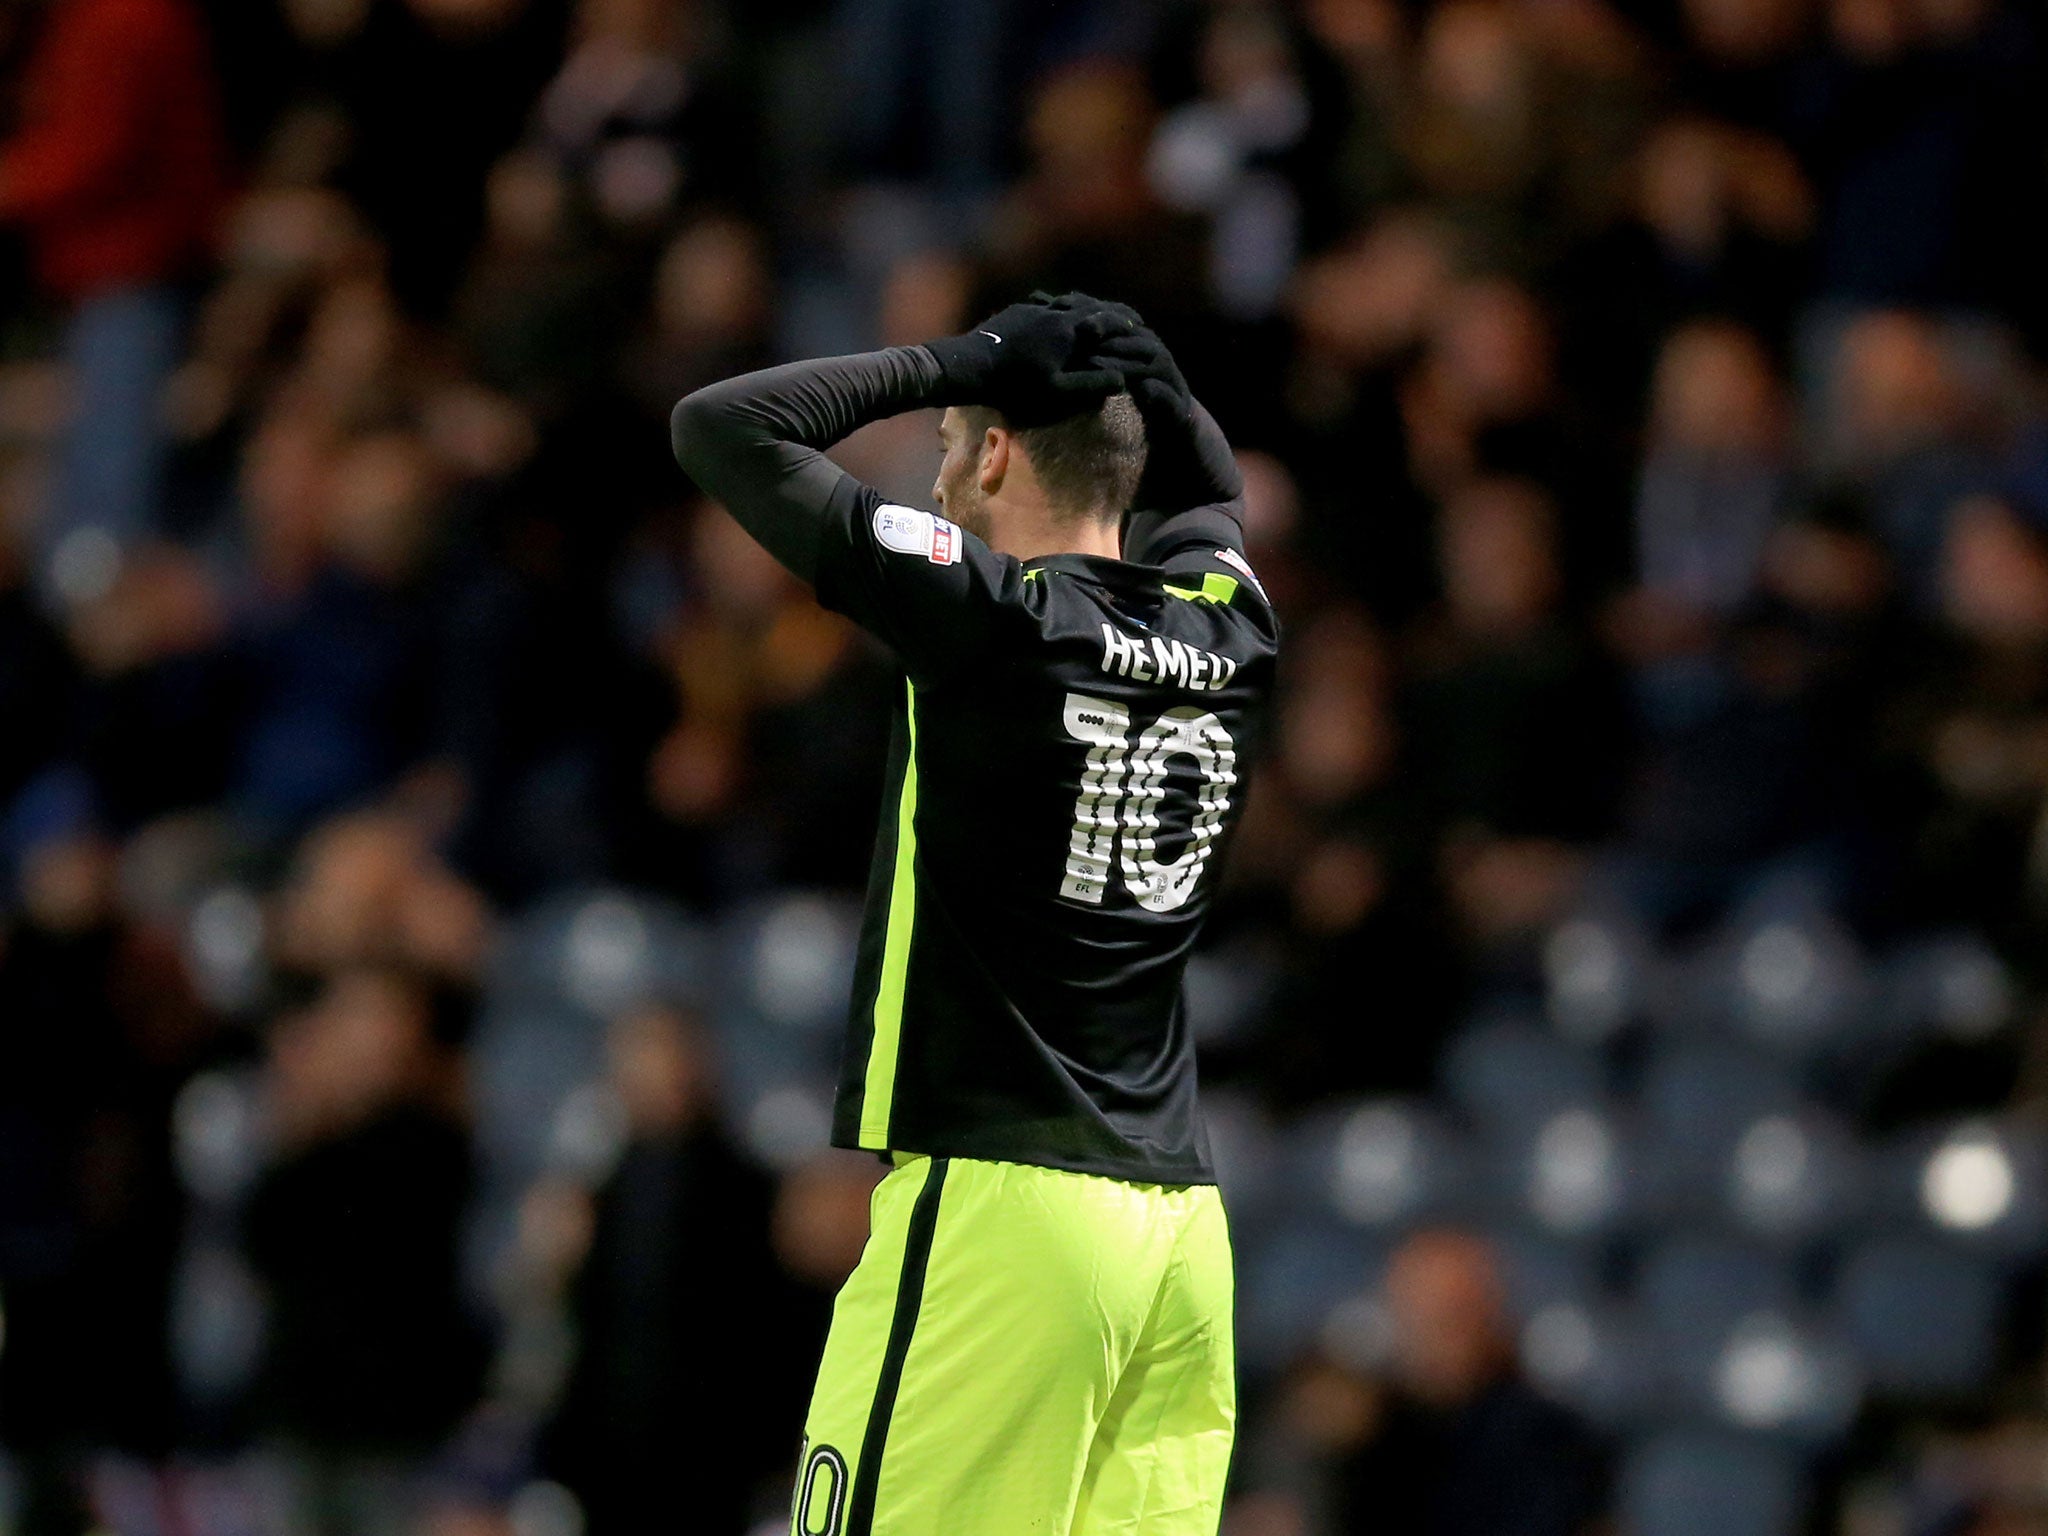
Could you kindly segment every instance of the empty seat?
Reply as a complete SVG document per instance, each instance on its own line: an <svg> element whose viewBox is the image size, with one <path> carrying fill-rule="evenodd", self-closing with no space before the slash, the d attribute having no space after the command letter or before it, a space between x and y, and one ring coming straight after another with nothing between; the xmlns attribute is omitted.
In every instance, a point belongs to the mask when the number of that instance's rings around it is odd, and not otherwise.
<svg viewBox="0 0 2048 1536"><path fill-rule="evenodd" d="M1854 1345L1874 1388L1905 1396L1951 1396L1975 1390L1988 1379L1996 1363L1996 1340L2004 1293L1996 1270L1983 1259L1923 1240L1886 1240L1869 1243L1848 1255L1840 1266L1832 1298L1835 1324Z"/></svg>
<svg viewBox="0 0 2048 1536"><path fill-rule="evenodd" d="M1443 1068L1444 1086L1462 1114L1483 1134L1512 1138L1525 1137L1550 1118L1571 1109L1598 1106L1605 1093L1604 1072L1594 1056L1525 1021L1491 1020L1462 1031L1449 1046Z"/></svg>
<svg viewBox="0 0 2048 1536"><path fill-rule="evenodd" d="M1840 925L1819 914L1772 916L1737 928L1728 941L1733 1022L1740 1033L1768 1049L1799 1058L1818 1056L1838 1045L1845 1033L1856 1028L1870 991L1862 956Z"/></svg>
<svg viewBox="0 0 2048 1536"><path fill-rule="evenodd" d="M1567 1038L1594 1044L1612 1038L1642 1011L1653 963L1650 945L1634 921L1610 914L1582 914L1559 925L1546 939L1542 953L1546 1011L1553 1026Z"/></svg>
<svg viewBox="0 0 2048 1536"><path fill-rule="evenodd" d="M1777 1312L1755 1312L1739 1320L1723 1337L1712 1363L1704 1406L1734 1427L1785 1438L1817 1448L1833 1444L1846 1434L1861 1404L1862 1377L1850 1346L1831 1331Z"/></svg>
<svg viewBox="0 0 2048 1536"><path fill-rule="evenodd" d="M1523 1320L1518 1332L1518 1357L1529 1379L1547 1395L1580 1411L1603 1428L1612 1431L1636 1424L1668 1407L1666 1386L1640 1322L1630 1311L1599 1300L1559 1300L1543 1305Z"/></svg>
<svg viewBox="0 0 2048 1536"><path fill-rule="evenodd" d="M829 1077L792 1075L760 1085L757 1091L733 1100L734 1122L750 1152L766 1166L779 1169L794 1167L829 1144L834 1100L834 1083Z"/></svg>
<svg viewBox="0 0 2048 1536"><path fill-rule="evenodd" d="M1525 1321L1544 1308L1562 1304L1590 1305L1601 1292L1592 1257L1585 1246L1522 1228L1491 1226L1485 1234L1498 1256L1511 1310L1518 1321Z"/></svg>
<svg viewBox="0 0 2048 1536"><path fill-rule="evenodd" d="M1874 1178L1868 1154L1845 1125L1821 1111L1809 1108L1794 1113L1772 1112L1748 1123L1729 1147L1717 1173L1722 1207L1734 1224L1752 1236L1770 1242L1796 1244L1849 1229L1867 1212Z"/></svg>
<svg viewBox="0 0 2048 1536"><path fill-rule="evenodd" d="M1981 935L1961 932L1927 937L1901 947L1887 958L1884 968L1884 1007L1881 1013L1889 1035L1898 1038L1931 1033L1966 1041L1985 1039L2001 1030L2012 1019L2015 1003L2015 985L2006 965Z"/></svg>
<svg viewBox="0 0 2048 1536"><path fill-rule="evenodd" d="M1919 1129L1900 1137L1885 1151L1880 1212L1897 1223L1937 1234L1950 1244L2009 1261L2032 1259L2048 1248L2048 1162L2039 1135L2028 1129L1993 1120L1970 1120Z"/></svg>
<svg viewBox="0 0 2048 1536"><path fill-rule="evenodd" d="M711 989L710 948L700 930L668 902L631 892L598 888L551 897L520 916L495 948L486 990L494 998L526 1006L563 1001L594 1015L607 1016L651 998L700 1001Z"/></svg>
<svg viewBox="0 0 2048 1536"><path fill-rule="evenodd" d="M1799 1536L1807 1509L1808 1493L1802 1459L1787 1447L1746 1437L1708 1431L1677 1431L1662 1434L1634 1448L1625 1461L1618 1492L1621 1530L1629 1536Z"/></svg>
<svg viewBox="0 0 2048 1536"><path fill-rule="evenodd" d="M738 1009L773 1028L801 1034L824 1033L835 1037L845 1022L860 924L858 907L841 898L806 893L783 896L748 908L726 925L720 949L731 977L728 998Z"/></svg>
<svg viewBox="0 0 2048 1536"><path fill-rule="evenodd" d="M1749 903L1703 943L1674 963L1674 984L1657 1012L1656 1021L1667 1033L1741 1040L1786 1059L1800 1062L1826 1057L1846 1041L1859 1037L1873 1000L1868 967L1852 938L1831 915L1808 904L1759 899Z"/></svg>
<svg viewBox="0 0 2048 1536"><path fill-rule="evenodd" d="M1711 1395L1714 1369L1729 1336L1742 1321L1760 1314L1789 1315L1798 1307L1797 1290L1789 1267L1769 1251L1701 1237L1679 1237L1657 1247L1644 1262L1635 1287L1636 1304L1668 1374L1682 1393L1697 1402Z"/></svg>
<svg viewBox="0 0 2048 1536"><path fill-rule="evenodd" d="M1717 1213L1724 1207L1729 1160L1742 1134L1762 1118L1794 1114L1801 1105L1796 1083L1781 1062L1731 1042L1695 1041L1661 1048L1647 1062L1637 1090L1646 1149L1663 1180L1658 1196L1674 1213L1696 1217Z"/></svg>
<svg viewBox="0 0 2048 1536"><path fill-rule="evenodd" d="M1432 1110L1407 1100L1373 1100L1323 1113L1309 1119L1289 1138L1290 1183L1313 1196L1312 1205L1362 1228L1389 1230L1424 1219L1447 1218L1469 1214L1472 1201L1471 1156L1462 1139Z"/></svg>
<svg viewBox="0 0 2048 1536"><path fill-rule="evenodd" d="M1569 1240L1592 1238L1615 1230L1640 1209L1644 1171L1622 1123L1606 1108L1582 1107L1558 1112L1488 1158L1492 1187L1487 1191L1489 1203L1550 1235Z"/></svg>
<svg viewBox="0 0 2048 1536"><path fill-rule="evenodd" d="M1373 1233L1326 1219L1295 1221L1240 1246L1237 1346L1247 1372L1271 1373L1314 1341L1325 1320L1342 1302L1371 1293L1377 1286L1389 1248Z"/></svg>
<svg viewBox="0 0 2048 1536"><path fill-rule="evenodd" d="M485 1010L473 1038L467 1082L480 1152L491 1176L522 1180L550 1164L561 1108L576 1089L602 1076L605 1069L603 1034L582 1012L556 1004L551 1010Z"/></svg>
<svg viewBox="0 0 2048 1536"><path fill-rule="evenodd" d="M1671 1142L1726 1148L1754 1121L1766 1115L1794 1112L1801 1102L1797 1084L1780 1061L1732 1043L1696 1042L1665 1047L1652 1055L1639 1083L1638 1096L1647 1130Z"/></svg>

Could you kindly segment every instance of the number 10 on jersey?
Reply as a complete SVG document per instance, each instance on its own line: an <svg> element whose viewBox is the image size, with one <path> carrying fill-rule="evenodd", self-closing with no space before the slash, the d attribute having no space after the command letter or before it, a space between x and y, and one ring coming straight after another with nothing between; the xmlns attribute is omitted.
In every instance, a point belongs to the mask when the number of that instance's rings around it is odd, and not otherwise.
<svg viewBox="0 0 2048 1536"><path fill-rule="evenodd" d="M1156 913L1176 910L1190 898L1221 830L1236 779L1234 741L1215 714L1188 705L1169 710L1138 732L1133 745L1131 712L1120 703L1071 692L1065 698L1063 721L1069 737L1089 747L1077 801L1061 897L1094 906L1104 903L1114 862L1126 888L1140 905ZM1158 842L1171 758L1191 758L1201 777L1185 847L1170 864L1158 861Z"/></svg>

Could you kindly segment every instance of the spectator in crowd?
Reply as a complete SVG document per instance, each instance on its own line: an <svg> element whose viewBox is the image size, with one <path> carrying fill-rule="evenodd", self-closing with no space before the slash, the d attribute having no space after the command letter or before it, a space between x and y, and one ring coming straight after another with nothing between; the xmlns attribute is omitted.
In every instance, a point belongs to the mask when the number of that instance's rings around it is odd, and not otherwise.
<svg viewBox="0 0 2048 1536"><path fill-rule="evenodd" d="M1037 287L1122 294L1154 324L1171 329L1174 319L1207 314L1203 224L1198 218L1164 206L1152 189L1145 170L1157 106L1139 70L1107 58L1070 62L1041 79L1026 107L1023 128L1030 166L994 216L985 272L991 292ZM1207 361L1197 350L1183 365L1196 368ZM1213 332L1213 327L1188 325L1187 332Z"/></svg>
<svg viewBox="0 0 2048 1536"><path fill-rule="evenodd" d="M476 1398L482 1341L460 1288L458 1246L473 1173L468 1137L454 1111L453 1049L462 1038L461 997L411 971L386 965L339 969L307 1005L280 1020L270 1039L268 1082L279 1150L249 1197L243 1225L248 1253L268 1295L269 1317L261 1390L266 1433L275 1440L290 1526L329 1536L364 1536L403 1527L419 1510L424 1466Z"/></svg>
<svg viewBox="0 0 2048 1536"><path fill-rule="evenodd" d="M1453 901L1472 936L1488 939L1528 931L1553 917L1570 884L1575 848L1606 832L1618 785L1591 764L1614 761L1622 714L1617 691L1605 669L1561 619L1562 573L1551 506L1543 491L1527 481L1481 478L1448 500L1440 519L1442 610L1419 638L1411 702L1420 779L1429 786L1447 836L1443 859Z"/></svg>
<svg viewBox="0 0 2048 1536"><path fill-rule="evenodd" d="M2018 516L2009 504L1989 497L1966 500L1951 515L1938 575L1944 619L1940 635L1919 657L1919 686L1905 697L1901 719L1925 807L1914 857L1916 895L1928 913L2035 933L2041 921L2039 849L2018 829L2037 825L2048 784L2048 763L2040 754L2048 719L2048 548L2040 528Z"/></svg>
<svg viewBox="0 0 2048 1536"><path fill-rule="evenodd" d="M1211 298L1221 313L1239 320L1261 319L1274 312L1298 259L1302 242L1335 199L1332 149L1343 131L1344 104L1328 68L1320 69L1311 45L1289 29L1279 14L1248 8L1211 11L1193 47L1200 95L1162 117L1148 156L1149 181L1168 205L1206 213L1211 225L1208 271Z"/></svg>
<svg viewBox="0 0 2048 1536"><path fill-rule="evenodd" d="M1390 651L1383 638L1351 612L1338 611L1302 632L1284 672L1275 755L1248 805L1232 902L1244 911L1277 910L1288 945L1288 964L1263 1037L1254 1046L1262 1087L1284 1103L1311 1100L1333 1092L1414 1088L1427 1080L1448 1007L1447 959L1435 922L1427 804L1405 765ZM1364 967L1377 977L1375 1011L1358 1007L1357 979Z"/></svg>
<svg viewBox="0 0 2048 1536"><path fill-rule="evenodd" d="M579 1496L594 1536L637 1531L672 1518L678 1488L688 1488L691 1525L711 1536L739 1536L746 1530L757 1480L783 1463L797 1434L803 1346L779 1324L780 1277L770 1250L771 1183L718 1128L708 1042L700 1022L664 1008L646 1008L620 1018L607 1037L611 1085L625 1111L627 1139L620 1161L595 1198L589 1245L571 1294L577 1356L548 1436L550 1469Z"/></svg>
<svg viewBox="0 0 2048 1536"><path fill-rule="evenodd" d="M1364 1529L1378 1523L1427 1536L1584 1536L1606 1510L1599 1450L1589 1430L1571 1414L1537 1394L1517 1377L1498 1260L1484 1240L1456 1231L1427 1231L1410 1238L1391 1258L1383 1289L1394 1353L1392 1392L1366 1434L1337 1467L1339 1530Z"/></svg>
<svg viewBox="0 0 2048 1536"><path fill-rule="evenodd" d="M1958 337L1924 314L1885 309L1857 314L1840 327L1829 362L1831 390L1825 428L1837 475L1864 499L1875 531L1884 539L1915 597L1931 608L1939 599L1933 582L1949 509L1969 494L1995 489L1996 471L1989 403L1958 364Z"/></svg>
<svg viewBox="0 0 2048 1536"><path fill-rule="evenodd" d="M690 525L690 554L702 601L683 611L663 642L663 659L675 687L676 714L648 761L646 794L662 823L655 829L669 881L681 870L695 870L700 881L691 894L728 898L768 879L845 882L866 865L866 834L858 829L878 790L881 746L873 725L886 682L849 626L802 601L788 575L754 545L722 508L704 506Z"/></svg>
<svg viewBox="0 0 2048 1536"><path fill-rule="evenodd" d="M198 16L184 0L49 0L25 86L22 123L0 147L0 219L24 227L33 242L37 274L47 293L69 306L63 350L73 391L61 471L41 536L45 585L54 596L94 596L106 588L122 550L159 531L168 451L161 396L180 356L185 284L200 275L227 188L226 152L207 44Z"/></svg>
<svg viewBox="0 0 2048 1536"><path fill-rule="evenodd" d="M0 1352L0 1434L18 1457L18 1528L29 1536L79 1536L92 1526L87 1503L91 1453L113 1445L150 1459L165 1455L174 1439L176 1406L168 1347L169 1302L182 1207L168 1146L172 1094L198 1048L196 1006L156 936L117 906L113 848L95 828L66 820L52 797L55 820L30 839L19 873L22 915L0 945L0 1259L0 1294L6 1305L6 1348Z"/></svg>
<svg viewBox="0 0 2048 1536"><path fill-rule="evenodd" d="M1719 318L1748 324L1774 349L1786 347L1801 296L1813 200L1797 161L1784 145L1760 133L1694 115L1675 115L1652 128L1638 148L1630 202L1620 220L1563 253L1551 275L1564 315L1564 366L1597 408L1628 419L1638 413L1660 338L1681 321Z"/></svg>
<svg viewBox="0 0 2048 1536"><path fill-rule="evenodd" d="M1744 328L1724 322L1699 321L1673 331L1662 348L1652 386L1649 430L1636 509L1637 568L1641 583L1652 600L1709 614L1725 614L1740 606L1753 591L1765 542L1784 514L1790 493L1789 423L1778 380L1758 339Z"/></svg>
<svg viewBox="0 0 2048 1536"><path fill-rule="evenodd" d="M743 202L754 190L758 169L743 146L749 140L748 101L730 89L715 50L719 41L707 10L649 0L581 0L572 22L573 41L562 67L541 93L536 107L536 135L577 189L580 207L625 230L654 229L687 203Z"/></svg>

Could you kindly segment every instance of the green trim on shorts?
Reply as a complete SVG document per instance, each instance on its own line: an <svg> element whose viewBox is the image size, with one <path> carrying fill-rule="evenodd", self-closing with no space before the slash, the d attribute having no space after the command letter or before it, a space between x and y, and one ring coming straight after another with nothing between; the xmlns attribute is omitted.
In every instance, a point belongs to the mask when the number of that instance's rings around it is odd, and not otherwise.
<svg viewBox="0 0 2048 1536"><path fill-rule="evenodd" d="M910 1216L893 1317L848 1504L846 1536L871 1536L875 1515L878 1486L890 1424L922 1302L939 1208L950 1160L944 1157L930 1158L926 1177Z"/></svg>

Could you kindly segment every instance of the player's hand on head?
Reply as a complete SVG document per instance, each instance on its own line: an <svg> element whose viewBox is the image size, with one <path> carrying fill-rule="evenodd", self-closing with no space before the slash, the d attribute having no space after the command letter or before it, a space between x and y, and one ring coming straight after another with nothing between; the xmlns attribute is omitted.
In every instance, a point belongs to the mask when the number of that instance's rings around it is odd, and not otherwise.
<svg viewBox="0 0 2048 1536"><path fill-rule="evenodd" d="M1138 491L1138 504L1153 508L1198 506L1230 502L1242 494L1242 483L1226 446L1213 442L1206 451L1193 393L1175 358L1157 333L1139 321L1131 330L1105 337L1092 361L1115 372L1135 402L1145 426L1149 446L1145 474ZM1214 437L1213 422L1206 431Z"/></svg>
<svg viewBox="0 0 2048 1536"><path fill-rule="evenodd" d="M1041 292L1031 298L1066 312L1105 318L1118 323L1106 328L1092 362L1116 373L1124 389L1131 393L1151 427L1156 420L1161 426L1186 423L1192 416L1194 400L1185 378L1165 344L1132 307L1075 291L1055 297Z"/></svg>
<svg viewBox="0 0 2048 1536"><path fill-rule="evenodd" d="M1188 383L1169 350L1155 332L1141 324L1127 333L1106 337L1098 347L1092 361L1117 373L1124 389L1131 393L1150 431L1185 427L1193 415L1194 400Z"/></svg>
<svg viewBox="0 0 2048 1536"><path fill-rule="evenodd" d="M940 364L951 403L990 405L1021 425L1056 420L1085 409L1124 388L1119 370L1098 356L1112 338L1130 333L1132 319L1100 301L1068 305L1037 295L998 311L969 332L926 344Z"/></svg>

